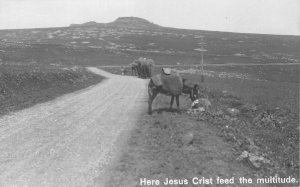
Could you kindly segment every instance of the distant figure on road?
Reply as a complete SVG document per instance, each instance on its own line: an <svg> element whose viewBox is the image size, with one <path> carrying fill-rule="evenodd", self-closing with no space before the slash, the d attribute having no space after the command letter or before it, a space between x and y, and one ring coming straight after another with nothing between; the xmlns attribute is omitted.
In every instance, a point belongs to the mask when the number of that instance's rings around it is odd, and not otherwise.
<svg viewBox="0 0 300 187"><path fill-rule="evenodd" d="M126 75L126 68L122 66L121 69L121 73L122 75Z"/></svg>

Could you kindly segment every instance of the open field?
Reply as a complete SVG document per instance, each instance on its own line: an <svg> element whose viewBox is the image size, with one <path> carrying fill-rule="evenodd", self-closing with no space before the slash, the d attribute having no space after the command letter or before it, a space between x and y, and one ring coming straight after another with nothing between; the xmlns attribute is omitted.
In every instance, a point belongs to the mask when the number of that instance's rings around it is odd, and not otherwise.
<svg viewBox="0 0 300 187"><path fill-rule="evenodd" d="M204 84L212 90L216 90L220 91L227 90L232 95L239 97L245 102L250 102L257 105L264 105L268 108L273 108L280 107L291 110L295 113L299 113L299 81L300 65L294 65L292 66L268 66L234 67L225 67L221 68L217 67L208 67L207 74ZM185 73L186 76L195 80L200 80L199 76L193 76L196 74Z"/></svg>
<svg viewBox="0 0 300 187"><path fill-rule="evenodd" d="M111 182L117 181L121 184L137 184L141 177L165 179L166 177L187 179L191 181L193 177L209 171L210 167L215 167L206 157L226 163L233 166L241 153L245 151L262 155L272 163L264 165L257 170L251 163L244 162L249 171L237 171L233 169L229 171L219 171L219 173L207 173L203 176L211 177L226 175L239 177L237 173L254 178L265 176L273 176L277 174L281 176L298 176L299 170L299 65L286 66L282 65L256 66L232 66L209 66L205 67L204 83L201 83L200 70L196 69L173 67L178 69L184 77L200 83L205 89L204 91L213 106L211 110L206 112L192 115L186 114L192 103L185 96L181 98L181 114L168 110L170 97L160 96L156 99L154 109L156 113L152 116L143 116L139 127L134 131L123 156L115 168L113 176L121 177L112 177ZM222 139L229 145L221 145L221 147L232 147L231 151L227 152L231 159L226 161L217 156L211 156L222 154L212 149L210 153L203 152L199 153L208 143L203 143L204 139L215 135L207 132L207 129L212 129L218 138L212 139ZM188 132L194 132L195 142L187 148L182 142L182 137ZM235 108L242 112L236 116L230 116L225 110L229 108ZM120 69L111 67L104 69L120 75ZM154 68L154 74L160 73L160 67ZM222 164L221 168L230 169ZM195 160L203 161L195 164ZM161 158L156 160L152 157ZM223 152L227 151L219 148ZM178 154L173 153L178 150ZM173 167L178 167L175 171ZM179 157L183 160L178 161ZM210 164L205 165L206 161Z"/></svg>
<svg viewBox="0 0 300 187"><path fill-rule="evenodd" d="M265 105L265 107L270 108L282 107L290 110L295 113L299 113L299 87L300 65L295 64L293 65L270 65L234 66L229 65L225 66L205 66L205 79L204 83L200 83L204 86L206 86L212 90L219 91L227 90L231 94L240 98L245 102L250 102L259 105ZM186 78L200 82L201 78L200 76L201 72L199 67L180 67L174 66L173 68L177 69ZM120 67L103 67L103 69L116 74L121 74ZM153 74L160 73L162 67L156 67L153 70ZM126 75L131 75L131 71L129 68ZM172 67L171 65L166 67Z"/></svg>
<svg viewBox="0 0 300 187"><path fill-rule="evenodd" d="M175 29L163 27L133 28L115 25L113 26L96 26L37 29L15 30L4 30L0 31L0 61L5 62L10 61L17 62L21 60L30 63L51 63L58 64L62 63L88 65L125 65L130 63L133 59L143 56L154 59L157 64L167 64L174 65L178 63L184 65L197 64L200 59L200 53L194 50L200 48L199 42L203 41L206 43L205 47L208 51L206 54L206 62L210 64L239 63L299 63L299 36L284 36L268 35L246 34Z"/></svg>
<svg viewBox="0 0 300 187"><path fill-rule="evenodd" d="M65 66L60 67L47 65L39 65L35 64L33 65L0 65L0 116L18 110L33 106L35 104L51 100L61 95L81 89L85 88L96 83L100 82L103 78L86 71L84 67L75 66L71 67Z"/></svg>

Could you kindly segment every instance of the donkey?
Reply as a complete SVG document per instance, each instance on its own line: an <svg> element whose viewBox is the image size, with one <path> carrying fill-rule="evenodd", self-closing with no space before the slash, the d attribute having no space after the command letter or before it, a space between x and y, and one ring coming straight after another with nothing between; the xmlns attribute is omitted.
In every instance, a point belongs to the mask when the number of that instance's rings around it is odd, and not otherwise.
<svg viewBox="0 0 300 187"><path fill-rule="evenodd" d="M137 76L138 74L138 62L139 61L135 60L130 64L131 70L131 75Z"/></svg>
<svg viewBox="0 0 300 187"><path fill-rule="evenodd" d="M153 101L159 93L162 94L171 96L170 109L172 109L173 101L174 103L174 98L176 98L176 103L178 110L179 108L179 96L181 93L188 94L189 94L191 101L193 101L197 99L200 94L200 88L198 84L188 84L189 81L186 79L182 79L183 86L180 93L175 95L169 92L168 90L164 89L162 85L156 85L151 77L149 84L148 85L148 93L149 97L148 102L148 114L152 115L152 105Z"/></svg>
<svg viewBox="0 0 300 187"><path fill-rule="evenodd" d="M139 79L140 78L146 78L151 77L151 72L154 65L154 61L152 59L140 58L137 60L136 61L137 67L136 67Z"/></svg>

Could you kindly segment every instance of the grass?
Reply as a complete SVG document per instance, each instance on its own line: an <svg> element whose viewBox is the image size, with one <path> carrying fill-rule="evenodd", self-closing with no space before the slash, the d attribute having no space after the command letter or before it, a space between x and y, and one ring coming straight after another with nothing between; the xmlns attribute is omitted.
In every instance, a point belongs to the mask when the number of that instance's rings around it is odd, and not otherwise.
<svg viewBox="0 0 300 187"><path fill-rule="evenodd" d="M233 134L241 139L249 137L262 149L264 153L273 159L276 163L280 163L281 167L286 169L295 174L299 172L299 166L298 162L299 156L299 146L295 146L299 144L299 118L299 113L296 113L290 109L285 105L281 105L281 107L272 108L271 106L264 103L259 104L255 104L243 101L241 98L227 94L223 94L218 91L211 91L209 95L215 106L213 113L206 114L201 117L224 130L224 126L229 125ZM227 108L238 108L241 112L236 118L232 118L216 116L214 112L223 111ZM255 106L257 110L253 111L245 106ZM281 104L279 101L277 106ZM290 163L298 163L295 165Z"/></svg>
<svg viewBox="0 0 300 187"><path fill-rule="evenodd" d="M128 64L140 56L145 56L154 59L157 64L164 64L173 65L178 62L185 65L198 64L201 58L199 53L193 49L199 48L198 43L203 39L206 44L205 48L209 51L205 54L205 58L208 63L272 63L299 63L299 42L300 38L297 36L285 36L231 33L221 32L199 31L165 28L149 28L145 29L121 28L116 26L110 27L103 27L80 27L76 28L72 27L40 29L8 30L4 30L0 31L0 59L5 62L8 61L14 61L33 60L39 63L47 64L54 63L90 65L111 65L115 64L124 65Z"/></svg>
<svg viewBox="0 0 300 187"><path fill-rule="evenodd" d="M299 138L299 64L292 66L271 66L237 67L210 67L210 70L217 72L231 72L247 74L254 79L223 78L217 77L205 77L205 81L201 85L207 88L207 93L210 97L216 110L224 110L227 108L236 108L242 111L235 122L227 119L216 117L214 113L208 115L207 121L217 125L221 129L227 131L229 130L224 128L227 125L233 126L231 132L236 137L244 138L249 137L268 155L280 166L277 172L282 169L286 172L295 174L299 173ZM185 74L184 76L195 81L201 81L200 75L190 74ZM251 105L256 106L257 110L255 112L242 108L246 105ZM236 141L247 141L245 139ZM227 94L223 94L225 90ZM261 117L262 114L266 117Z"/></svg>
<svg viewBox="0 0 300 187"><path fill-rule="evenodd" d="M296 115L288 111L281 109L268 110L265 108L258 108L255 112L245 108L250 103L244 103L237 97L228 94L224 94L218 91L206 90L208 96L213 105L212 110L199 114L193 115L189 115L185 113L191 101L186 100L182 96L180 101L182 108L181 112L173 111L167 109L170 101L170 97L160 96L155 100L154 114L151 116L146 115L142 116L127 145L123 147L123 153L119 160L111 171L112 176L108 183L108 186L139 186L140 178L155 179L162 181L166 178L179 179L187 179L190 185L193 177L198 176L209 178L219 176L224 178L239 177L245 177L254 179L267 176L294 177L299 180L298 176L299 172L299 141L299 126ZM244 150L270 160L270 164L263 164L260 168L256 168L250 163L246 161L237 161L237 159ZM229 107L234 107L242 111L238 116L232 117L224 111ZM189 133L193 133L193 139L191 144L185 144L184 137ZM256 123L255 119L262 114L269 116L274 116L271 121L264 121L264 118L260 118Z"/></svg>
<svg viewBox="0 0 300 187"><path fill-rule="evenodd" d="M174 112L170 112L165 110L160 113L155 113L154 116L145 116L140 122L138 126L133 132L133 134L123 151L123 155L115 166L107 186L139 186L140 178L157 179L163 182L166 178L177 179L187 179L190 183L186 186L191 186L192 177L199 177L214 178L217 176L224 177L240 177L238 176L252 177L254 172L248 171L231 158L235 155L231 152L231 146L225 142L223 142L213 130L205 124L197 122L185 114L179 114ZM192 133L194 137L192 144L184 144L184 135Z"/></svg>
<svg viewBox="0 0 300 187"><path fill-rule="evenodd" d="M277 174L282 177L293 176L297 178L299 173L299 65L291 66L243 66L221 67L205 67L209 71L213 71L215 76L205 76L204 84L200 82L201 78L200 74L187 73L183 74L184 77L200 83L213 106L211 110L200 114L190 116L185 113L192 103L185 97L180 97L181 113L168 110L170 97L159 95L154 102L154 116L142 116L141 120L124 150L124 154L112 172L118 177L112 177L111 184L117 181L122 185L130 184L135 186L141 177L162 180L167 177L189 179L193 176L215 176L226 175L222 172L231 166L218 165L219 173L213 173L214 164L226 163L240 168L234 160L244 151L258 154L271 161L271 165L267 164L258 169L247 162L242 162L248 170L239 171L243 176L254 177L273 176ZM219 153L211 150L214 145L210 145L209 152L213 152L213 156L203 150L203 146L208 145L208 142L202 143L205 133L210 133L213 138L213 142L221 140L227 144L218 149L228 153L223 160L218 157ZM190 147L183 144L181 138L188 132L194 132L195 140ZM248 75L246 79L235 76L230 78L218 76L221 72ZM240 110L239 116L231 116L225 110L229 108L235 108ZM104 68L113 73L120 74L119 68ZM231 176L235 175L236 170L225 171ZM154 74L159 73L160 69L154 69ZM218 161L211 163L208 158ZM255 106L255 110L250 109ZM232 150L227 152L227 148ZM207 166L203 162L209 163Z"/></svg>
<svg viewBox="0 0 300 187"><path fill-rule="evenodd" d="M299 113L299 76L300 72L299 65L279 66L271 66L246 66L212 67L205 67L205 70L211 71L215 73L215 77L207 76L206 75L204 83L199 83L204 86L205 86L214 91L220 91L226 90L231 94L240 98L244 103L249 102L258 105L263 105L264 108L274 108L278 107L290 110L294 113ZM230 75L233 73L239 75L247 75L249 78L242 79L234 76L230 78L222 78L217 75L224 72ZM192 80L196 82L200 82L202 77L198 74L184 73L184 77ZM121 68L117 67L103 67L104 70L117 74L121 74ZM152 71L154 75L160 72L160 68L156 68ZM131 75L131 71L128 67L127 75Z"/></svg>
<svg viewBox="0 0 300 187"><path fill-rule="evenodd" d="M217 67L217 66L213 67L207 66L206 65L205 70L210 70L219 72L238 73L249 75L254 78L261 80L265 80L273 82L285 83L299 83L299 78L300 68L299 64L294 64L296 65L280 65L282 66L275 65L271 65L263 66L265 65L249 66L221 66Z"/></svg>
<svg viewBox="0 0 300 187"><path fill-rule="evenodd" d="M291 66L261 66L239 67L211 67L208 69L217 72L238 73L246 75L249 75L249 79L241 79L233 77L232 78L206 77L203 86L206 86L215 91L221 91L226 90L231 94L240 98L245 102L249 102L258 105L262 105L266 108L272 109L277 107L290 110L295 113L299 113L299 76L300 72L299 65L295 65ZM200 76L195 75L191 74L184 74L188 78L197 81L201 80Z"/></svg>
<svg viewBox="0 0 300 187"><path fill-rule="evenodd" d="M23 47L14 43L10 46L4 46L1 48L0 44L0 51L2 48L5 52L0 52L0 63L3 62L3 64L17 64L26 65L31 64L54 65L81 65L83 66L103 64L116 64L124 59L129 59L125 54L115 52L108 49L97 49L80 47L74 47L57 44L29 44Z"/></svg>
<svg viewBox="0 0 300 187"><path fill-rule="evenodd" d="M0 115L8 114L10 112L18 110L32 106L38 103L48 101L61 95L85 88L93 84L100 82L103 78L86 71L84 68L76 66L70 67L64 66L60 67L45 65L30 65L26 66L18 65L0 65Z"/></svg>

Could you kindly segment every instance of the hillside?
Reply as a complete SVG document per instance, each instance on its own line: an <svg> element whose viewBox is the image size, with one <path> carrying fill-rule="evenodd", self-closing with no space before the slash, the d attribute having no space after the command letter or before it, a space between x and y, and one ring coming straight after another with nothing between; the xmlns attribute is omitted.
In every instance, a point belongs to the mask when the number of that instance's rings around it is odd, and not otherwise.
<svg viewBox="0 0 300 187"><path fill-rule="evenodd" d="M0 62L30 63L34 62L50 64L73 64L96 65L107 65L128 64L134 59L143 56L151 58L155 60L157 64L178 64L187 65L198 64L201 58L200 53L195 50L201 46L198 44L204 40L207 51L205 54L205 63L212 64L243 63L241 64L272 63L299 63L300 56L299 51L300 36L288 36L234 33L196 30L188 30L162 27L152 23L144 19L133 17L121 17L110 23L105 23L89 22L82 24L74 24L69 27L36 29L4 30L0 30Z"/></svg>

